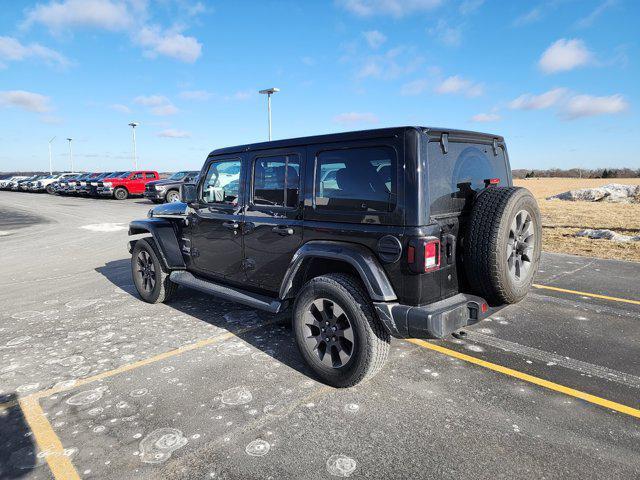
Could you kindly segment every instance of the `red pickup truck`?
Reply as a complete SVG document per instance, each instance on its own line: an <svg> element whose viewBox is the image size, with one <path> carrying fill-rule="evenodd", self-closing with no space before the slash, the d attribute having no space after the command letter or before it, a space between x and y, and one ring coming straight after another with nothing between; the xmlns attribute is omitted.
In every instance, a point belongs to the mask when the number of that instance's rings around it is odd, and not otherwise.
<svg viewBox="0 0 640 480"><path fill-rule="evenodd" d="M122 201L131 195L141 195L145 192L145 187L148 182L161 179L157 171L129 171L112 178L105 178L98 182L97 189L98 196L111 197Z"/></svg>

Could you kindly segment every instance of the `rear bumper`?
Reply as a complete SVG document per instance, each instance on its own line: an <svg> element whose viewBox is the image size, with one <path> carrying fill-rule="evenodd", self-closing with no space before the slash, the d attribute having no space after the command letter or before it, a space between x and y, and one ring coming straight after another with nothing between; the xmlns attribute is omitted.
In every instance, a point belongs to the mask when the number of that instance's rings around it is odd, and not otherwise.
<svg viewBox="0 0 640 480"><path fill-rule="evenodd" d="M493 311L485 307L486 311L482 313L482 306L488 304L483 298L467 294L461 293L451 297L425 306L410 306L397 303L377 302L373 304L380 319L386 326L392 336L403 338L442 338L463 327L474 324L485 318Z"/></svg>

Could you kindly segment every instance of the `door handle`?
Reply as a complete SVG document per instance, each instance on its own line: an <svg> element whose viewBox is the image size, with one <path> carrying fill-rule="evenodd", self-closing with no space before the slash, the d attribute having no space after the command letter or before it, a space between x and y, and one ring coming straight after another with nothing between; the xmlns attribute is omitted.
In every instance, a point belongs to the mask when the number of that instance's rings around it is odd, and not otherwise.
<svg viewBox="0 0 640 480"><path fill-rule="evenodd" d="M224 227L231 230L237 230L239 227L239 223L234 221L229 221L227 222L223 222L222 225Z"/></svg>
<svg viewBox="0 0 640 480"><path fill-rule="evenodd" d="M283 236L288 235L293 235L295 230L291 227L280 225L281 226L276 226L272 228L273 232Z"/></svg>

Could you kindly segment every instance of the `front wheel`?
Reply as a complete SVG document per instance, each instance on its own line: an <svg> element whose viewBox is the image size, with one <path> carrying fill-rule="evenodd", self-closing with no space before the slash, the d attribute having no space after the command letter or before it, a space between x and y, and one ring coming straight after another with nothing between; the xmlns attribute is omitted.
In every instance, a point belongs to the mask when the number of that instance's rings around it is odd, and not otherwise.
<svg viewBox="0 0 640 480"><path fill-rule="evenodd" d="M324 382L335 387L350 387L374 376L383 366L388 356L390 345L389 334L377 317L369 300L360 283L355 277L344 274L335 273L316 277L307 282L297 296L293 310L293 326L297 345L305 361Z"/></svg>
<svg viewBox="0 0 640 480"><path fill-rule="evenodd" d="M117 187L114 192L114 198L118 200L125 200L128 196L128 192L125 188L121 187Z"/></svg>
<svg viewBox="0 0 640 480"><path fill-rule="evenodd" d="M174 190L171 190L167 192L166 197L166 202L169 203L175 203L180 201L180 195L178 191Z"/></svg>
<svg viewBox="0 0 640 480"><path fill-rule="evenodd" d="M177 289L178 285L171 281L169 277L169 272L164 270L159 258L159 255L153 245L148 240L143 238L137 241L132 252L131 265L133 279L137 290L142 299L148 303L160 303L168 301L173 295Z"/></svg>
<svg viewBox="0 0 640 480"><path fill-rule="evenodd" d="M52 185L48 185L46 188L46 192L49 194L55 194L55 191Z"/></svg>

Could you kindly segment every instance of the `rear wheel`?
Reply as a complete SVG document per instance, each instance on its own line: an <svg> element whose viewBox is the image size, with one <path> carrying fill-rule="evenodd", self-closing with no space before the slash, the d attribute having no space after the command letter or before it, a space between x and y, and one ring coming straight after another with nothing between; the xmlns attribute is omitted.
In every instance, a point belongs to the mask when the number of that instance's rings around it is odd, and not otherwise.
<svg viewBox="0 0 640 480"><path fill-rule="evenodd" d="M527 189L515 187L505 188L492 187L481 193L474 204L465 245L465 260L467 276L472 288L492 304L507 304L519 302L529 291L539 264L541 252L541 222L539 209L534 197Z"/></svg>
<svg viewBox="0 0 640 480"><path fill-rule="evenodd" d="M118 200L123 200L127 198L128 196L128 191L123 187L117 187L114 191L114 198Z"/></svg>
<svg viewBox="0 0 640 480"><path fill-rule="evenodd" d="M139 294L144 301L150 303L159 303L169 301L177 289L178 285L171 281L169 277L170 272L164 270L157 251L154 244L150 243L147 239L141 239L136 242L132 253L131 266L134 283Z"/></svg>
<svg viewBox="0 0 640 480"><path fill-rule="evenodd" d="M383 366L388 356L390 341L388 333L376 315L370 302L359 281L350 275L336 273L319 276L307 282L297 296L293 310L293 324L296 341L302 356L315 373L326 383L335 387L347 387L355 385L374 376Z"/></svg>
<svg viewBox="0 0 640 480"><path fill-rule="evenodd" d="M178 191L176 190L169 190L166 194L166 202L168 203L172 203L179 202L180 200L180 196Z"/></svg>
<svg viewBox="0 0 640 480"><path fill-rule="evenodd" d="M54 194L55 192L55 191L52 185L47 185L46 188L46 192L50 194Z"/></svg>

